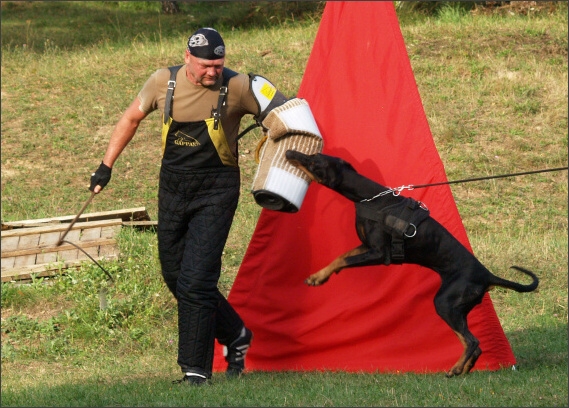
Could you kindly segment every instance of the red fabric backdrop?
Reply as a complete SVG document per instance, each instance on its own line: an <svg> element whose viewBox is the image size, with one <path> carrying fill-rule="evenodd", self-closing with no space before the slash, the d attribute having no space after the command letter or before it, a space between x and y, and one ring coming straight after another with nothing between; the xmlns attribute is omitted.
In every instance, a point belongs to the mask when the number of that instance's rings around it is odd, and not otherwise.
<svg viewBox="0 0 569 408"><path fill-rule="evenodd" d="M302 282L307 276L325 266L337 256L359 244L354 228L355 209L352 202L322 186L312 182L299 213L291 214L263 210L229 296L229 301L241 315L255 336L246 361L247 370L318 370L428 372L448 370L460 356L463 348L457 337L435 312L433 298L440 284L440 277L429 269L413 265L364 267L344 270L321 287L308 287ZM345 158L361 173L387 186L430 183L447 180L443 165L433 142L392 2L327 2L298 95L309 103L324 139L324 153ZM514 365L515 359L493 307L490 297L486 295L483 302L469 314L470 329L480 339L483 353L474 369L493 369ZM432 215L470 249L469 243L449 187L442 186L404 192L428 205ZM226 366L220 348L217 344L213 370L222 372Z"/></svg>

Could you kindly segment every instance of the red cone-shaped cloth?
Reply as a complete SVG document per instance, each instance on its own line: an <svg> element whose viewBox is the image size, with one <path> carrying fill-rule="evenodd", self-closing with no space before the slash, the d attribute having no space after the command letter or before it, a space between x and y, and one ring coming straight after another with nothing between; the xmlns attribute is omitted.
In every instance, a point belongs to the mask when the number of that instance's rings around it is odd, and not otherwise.
<svg viewBox="0 0 569 408"><path fill-rule="evenodd" d="M399 372L424 372L447 371L458 360L463 348L456 335L435 312L433 299L440 285L440 276L430 269L414 265L360 267L344 270L319 287L305 286L304 279L359 243L355 230L355 205L335 192L315 183L311 183L300 211L294 214L263 210L228 299L255 335L246 360L247 370L327 370ZM446 175L428 125L392 2L327 2L298 95L309 103L324 140L324 153L344 158L362 174L390 187L446 181ZM469 325L484 351L474 369L493 370L515 364L515 359L489 297L485 295L483 302L469 314ZM450 189L446 185L403 192L426 204L433 216L470 249L470 245ZM225 371L226 363L217 344L214 365L216 371Z"/></svg>

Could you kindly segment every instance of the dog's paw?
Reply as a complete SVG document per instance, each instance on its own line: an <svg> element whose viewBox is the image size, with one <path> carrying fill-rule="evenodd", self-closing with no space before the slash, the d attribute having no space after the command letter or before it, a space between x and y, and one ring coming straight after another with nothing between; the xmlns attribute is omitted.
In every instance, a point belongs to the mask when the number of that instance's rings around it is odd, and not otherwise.
<svg viewBox="0 0 569 408"><path fill-rule="evenodd" d="M328 277L321 277L320 274L316 273L308 277L305 281L306 284L310 286L318 286L324 284L328 279Z"/></svg>
<svg viewBox="0 0 569 408"><path fill-rule="evenodd" d="M316 282L316 281L311 278L313 277L308 277L310 278L305 279L304 283L310 286L317 286L320 284Z"/></svg>
<svg viewBox="0 0 569 408"><path fill-rule="evenodd" d="M464 367L458 366L455 365L452 369L445 373L445 375L447 378L451 378L456 376L460 376L463 373Z"/></svg>

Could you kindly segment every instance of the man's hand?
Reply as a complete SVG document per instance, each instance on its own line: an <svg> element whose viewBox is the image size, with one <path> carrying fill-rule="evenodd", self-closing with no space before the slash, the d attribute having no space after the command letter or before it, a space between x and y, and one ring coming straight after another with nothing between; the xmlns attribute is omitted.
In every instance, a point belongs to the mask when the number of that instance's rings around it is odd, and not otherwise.
<svg viewBox="0 0 569 408"><path fill-rule="evenodd" d="M112 168L108 167L102 161L99 167L96 172L92 173L90 181L92 181L90 185L89 190L95 193L98 193L107 185L111 178Z"/></svg>

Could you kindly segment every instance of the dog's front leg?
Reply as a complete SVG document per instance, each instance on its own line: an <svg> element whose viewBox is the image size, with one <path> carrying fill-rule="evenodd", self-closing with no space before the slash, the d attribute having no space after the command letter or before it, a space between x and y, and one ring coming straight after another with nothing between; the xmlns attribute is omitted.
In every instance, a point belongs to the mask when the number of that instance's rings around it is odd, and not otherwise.
<svg viewBox="0 0 569 408"><path fill-rule="evenodd" d="M318 286L324 284L330 277L333 273L337 273L346 267L357 266L362 266L370 263L372 257L375 261L375 256L370 257L369 255L372 251L365 245L361 245L349 251L338 257L327 266L319 271L309 276L305 281L305 283L311 286Z"/></svg>

